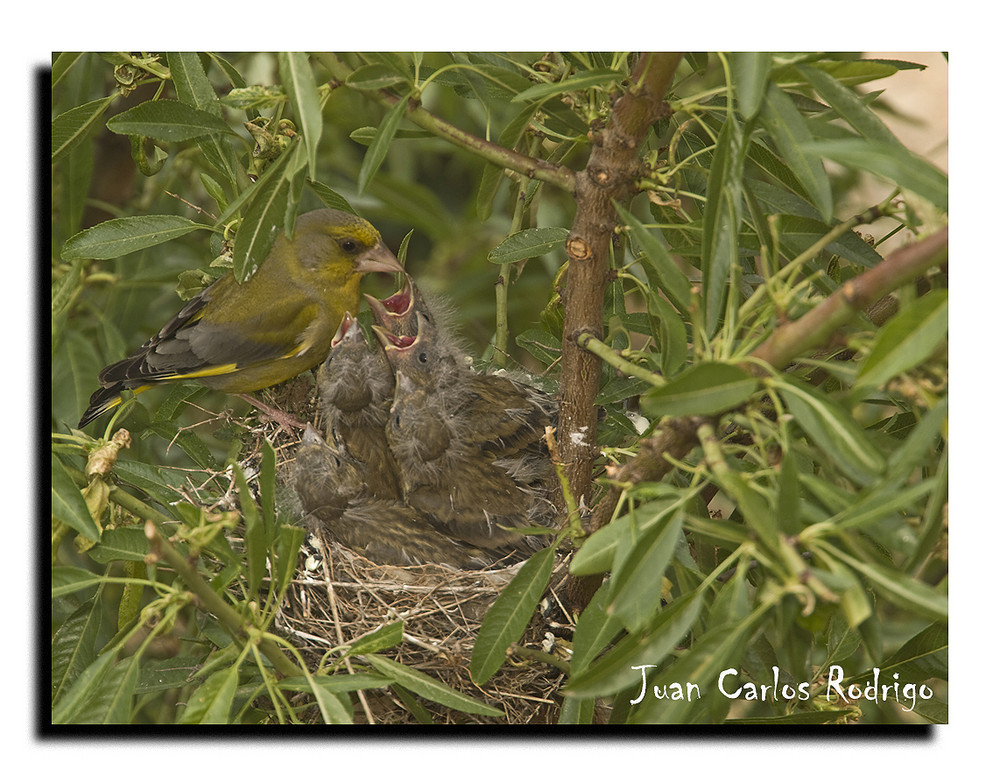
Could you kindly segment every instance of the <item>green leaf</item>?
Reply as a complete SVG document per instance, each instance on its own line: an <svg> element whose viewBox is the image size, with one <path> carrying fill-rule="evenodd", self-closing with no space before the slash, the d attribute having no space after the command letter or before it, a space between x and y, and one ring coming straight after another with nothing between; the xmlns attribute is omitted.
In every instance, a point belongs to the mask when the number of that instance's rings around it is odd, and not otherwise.
<svg viewBox="0 0 1000 776"><path fill-rule="evenodd" d="M101 534L92 516L80 490L63 466L58 457L53 454L51 458L51 509L52 517L64 523L85 538L95 542L99 540Z"/></svg>
<svg viewBox="0 0 1000 776"><path fill-rule="evenodd" d="M901 145L898 140L888 128L863 101L862 97L844 85L837 79L822 70L804 65L798 65L796 69L800 72L821 99L825 102L863 137L873 141Z"/></svg>
<svg viewBox="0 0 1000 776"><path fill-rule="evenodd" d="M396 104L387 112L380 123L373 141L363 159L359 173L359 195L365 191L381 165L398 128L408 108L408 96L403 96L397 100Z"/></svg>
<svg viewBox="0 0 1000 776"><path fill-rule="evenodd" d="M185 141L213 134L235 134L228 124L219 117L207 111L195 108L175 100L157 100L142 103L109 119L107 123L108 129L116 134L135 135L162 141Z"/></svg>
<svg viewBox="0 0 1000 776"><path fill-rule="evenodd" d="M244 544L247 567L247 587L251 596L255 596L260 587L265 571L265 561L268 548L259 509L253 495L249 489L243 468L238 464L233 464L232 469L239 496L239 500L245 526Z"/></svg>
<svg viewBox="0 0 1000 776"><path fill-rule="evenodd" d="M65 262L80 259L91 259L102 260L114 258L166 242L196 230L211 228L180 216L166 215L147 215L112 219L80 232L68 239L62 248L61 257Z"/></svg>
<svg viewBox="0 0 1000 776"><path fill-rule="evenodd" d="M494 675L504 662L508 646L520 638L545 590L552 572L556 546L552 545L546 549L537 552L527 560L511 581L499 595L484 617L470 660L470 671L475 684L481 685Z"/></svg>
<svg viewBox="0 0 1000 776"><path fill-rule="evenodd" d="M52 568L51 577L51 596L54 598L75 593L81 590L104 583L104 578L86 569L75 567L57 567Z"/></svg>
<svg viewBox="0 0 1000 776"><path fill-rule="evenodd" d="M569 233L567 229L560 227L549 227L547 228L533 228L525 229L507 237L488 254L487 261L498 264L503 264L526 260L544 255L555 248L564 245Z"/></svg>
<svg viewBox="0 0 1000 776"><path fill-rule="evenodd" d="M52 710L52 724L123 724L131 721L132 700L138 677L139 658L135 654L115 663L116 651L111 650L102 655L85 669Z"/></svg>
<svg viewBox="0 0 1000 776"><path fill-rule="evenodd" d="M227 724L230 720L230 714L239 681L239 670L236 664L216 671L199 687L192 693L178 721L183 724Z"/></svg>
<svg viewBox="0 0 1000 776"><path fill-rule="evenodd" d="M403 76L393 68L385 64L375 63L376 64L363 65L350 73L344 83L351 88L364 91L383 89L405 82Z"/></svg>
<svg viewBox="0 0 1000 776"><path fill-rule="evenodd" d="M805 121L792 100L777 84L772 83L767 90L760 118L787 164L810 197L812 203L819 211L823 221L828 224L833 216L833 203L830 183L820 159L813 153L806 153L803 148L812 142L813 138Z"/></svg>
<svg viewBox="0 0 1000 776"><path fill-rule="evenodd" d="M869 581L874 588L899 607L933 620L946 622L948 618L948 599L947 595L893 568L859 559L850 553L844 552L832 545L824 543L824 549L855 570Z"/></svg>
<svg viewBox="0 0 1000 776"><path fill-rule="evenodd" d="M222 118L222 104L206 74L199 55L193 52L170 53L166 57L172 80L181 102ZM232 145L220 135L214 134L196 139L205 159L216 168L233 187L234 192L241 190L250 184L245 168L239 162ZM224 199L212 194L222 208Z"/></svg>
<svg viewBox="0 0 1000 776"><path fill-rule="evenodd" d="M289 231L290 215L294 214L304 181L306 160L301 141L295 139L250 190L252 196L234 243L234 273L239 282L244 282L251 277L270 252L279 229L285 229L286 235Z"/></svg>
<svg viewBox="0 0 1000 776"><path fill-rule="evenodd" d="M307 185L318 197L326 207L351 213L355 215L359 215L355 209L350 205L347 199L325 184L311 179L307 179Z"/></svg>
<svg viewBox="0 0 1000 776"><path fill-rule="evenodd" d="M566 695L572 697L592 697L609 695L641 683L641 674L636 667L643 665L656 665L667 656L688 633L702 611L703 595L698 591L692 591L679 597L661 609L645 628L622 638L613 648L583 671L574 671L565 688Z"/></svg>
<svg viewBox="0 0 1000 776"><path fill-rule="evenodd" d="M755 117L760 108L768 85L771 70L772 54L765 52L738 52L731 55L734 85L739 109L745 119L750 120Z"/></svg>
<svg viewBox="0 0 1000 776"><path fill-rule="evenodd" d="M296 573L299 554L299 550L305 537L305 531L302 527L286 523L281 523L278 530L276 549L272 556L272 562L274 566L272 572L272 588L281 596Z"/></svg>
<svg viewBox="0 0 1000 776"><path fill-rule="evenodd" d="M664 385L653 388L640 400L645 411L658 416L714 415L738 406L748 401L757 389L757 380L742 369L730 364L715 362L702 362L685 370L677 377Z"/></svg>
<svg viewBox="0 0 1000 776"><path fill-rule="evenodd" d="M622 221L629 229L629 235L634 239L633 252L651 274L658 279L660 287L681 313L685 316L690 305L691 282L673 260L663 240L628 211L615 201L614 204ZM636 244L639 250L635 250Z"/></svg>
<svg viewBox="0 0 1000 776"><path fill-rule="evenodd" d="M515 103L549 98L556 95L619 82L623 80L623 74L617 71L608 69L599 69L572 76L561 81L536 85L528 88L513 97L511 101Z"/></svg>
<svg viewBox="0 0 1000 776"><path fill-rule="evenodd" d="M870 172L913 192L927 200L936 207L946 211L948 207L948 176L931 163L898 144L859 139L824 140L809 142L803 141L801 148L802 152L811 156L819 163L819 157L830 159L849 168Z"/></svg>
<svg viewBox="0 0 1000 776"><path fill-rule="evenodd" d="M368 654L381 651L396 646L402 642L404 631L404 623L402 619L397 621L387 624L370 633L364 635L352 644L347 654L352 655Z"/></svg>
<svg viewBox="0 0 1000 776"><path fill-rule="evenodd" d="M375 654L368 654L364 658L375 670L411 692L425 699L466 713L497 717L503 715L502 711L468 697L417 670Z"/></svg>
<svg viewBox="0 0 1000 776"><path fill-rule="evenodd" d="M668 500L662 499L647 502L591 534L573 557L570 567L571 574L581 576L602 573L612 568L619 546L625 542L631 542L630 532L635 531L638 535L648 531L685 505L694 494L689 492L680 498Z"/></svg>
<svg viewBox="0 0 1000 776"><path fill-rule="evenodd" d="M612 573L607 613L622 622L631 633L639 630L658 610L662 592L663 574L674 557L683 524L683 514L676 513L659 521L649 529L640 533L631 549L619 561L617 556Z"/></svg>
<svg viewBox="0 0 1000 776"><path fill-rule="evenodd" d="M493 203L498 189L505 173L504 168L490 163L486 163L476 196L476 211L480 220L485 222L492 212ZM532 103L524 106L521 110L504 128L497 140L498 145L507 148L515 149L530 122L537 112L538 104Z"/></svg>
<svg viewBox="0 0 1000 776"><path fill-rule="evenodd" d="M879 333L867 357L859 369L854 389L884 385L893 377L922 363L936 350L945 339L948 328L948 292L942 288L930 292L903 309L887 323Z"/></svg>
<svg viewBox="0 0 1000 776"><path fill-rule="evenodd" d="M306 54L299 52L280 52L278 56L279 75L298 122L298 129L304 140L304 147L306 151L309 176L315 178L316 155L323 127L322 112L314 76Z"/></svg>
<svg viewBox="0 0 1000 776"><path fill-rule="evenodd" d="M589 665L622 629L621 624L615 619L609 616L606 609L610 587L605 584L600 587L579 617L576 625L572 644L571 675L575 676Z"/></svg>
<svg viewBox="0 0 1000 776"><path fill-rule="evenodd" d="M98 123L114 99L113 95L80 105L61 114L53 120L51 131L51 162L55 163L61 159L86 138L90 132Z"/></svg>
<svg viewBox="0 0 1000 776"><path fill-rule="evenodd" d="M86 601L70 614L52 637L51 648L51 699L53 704L58 703L64 691L71 685L87 666L94 662L97 656L98 638L102 620L103 602L98 594Z"/></svg>
<svg viewBox="0 0 1000 776"><path fill-rule="evenodd" d="M146 537L142 526L120 526L112 530L107 530L102 533L100 544L94 546L88 554L98 564L106 564L116 560L134 561L144 563L149 550L149 541Z"/></svg>
<svg viewBox="0 0 1000 776"><path fill-rule="evenodd" d="M786 405L798 424L821 450L826 451L841 470L859 484L866 484L885 469L885 460L848 411L833 401L830 397L807 385L786 375L782 375L773 381Z"/></svg>
<svg viewBox="0 0 1000 776"><path fill-rule="evenodd" d="M718 136L709 174L704 213L701 251L704 303L703 313L706 333L713 334L718 328L728 293L732 287L731 272L737 261L743 197L743 174L747 149L743 129L732 116L728 116Z"/></svg>
<svg viewBox="0 0 1000 776"><path fill-rule="evenodd" d="M368 147L372 145L378 134L378 130L376 127L366 126L354 130L349 134L349 138L360 145ZM435 136L426 130L399 128L395 131L394 139L430 138Z"/></svg>

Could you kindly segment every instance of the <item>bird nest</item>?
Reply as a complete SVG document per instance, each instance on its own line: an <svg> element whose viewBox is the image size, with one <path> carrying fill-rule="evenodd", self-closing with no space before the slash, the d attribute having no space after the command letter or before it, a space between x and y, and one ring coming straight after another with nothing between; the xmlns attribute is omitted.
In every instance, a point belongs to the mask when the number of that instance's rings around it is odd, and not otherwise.
<svg viewBox="0 0 1000 776"><path fill-rule="evenodd" d="M312 665L318 665L330 651L377 631L381 627L401 620L404 624L403 642L380 655L422 672L463 694L505 712L503 717L477 717L420 699L432 721L442 723L496 722L505 723L556 723L560 706L561 671L551 665L510 655L504 666L482 688L473 682L469 670L470 657L484 615L521 565L488 570L457 570L435 565L396 567L376 564L320 534L310 534L301 549L299 568L275 623ZM519 643L523 646L549 653L570 633L570 618L559 599L561 584L547 592ZM419 721L392 688L359 691L355 720L383 724L401 724ZM347 663L346 671L353 673L358 663Z"/></svg>
<svg viewBox="0 0 1000 776"><path fill-rule="evenodd" d="M354 721L368 724L457 723L544 724L558 721L564 675L555 665L509 652L503 666L482 687L474 683L469 670L470 659L483 617L523 564L462 571L435 565L398 567L377 564L321 533L309 533L300 551L299 564L274 626L303 656L311 670L345 651L341 648L396 621L404 622L403 641L379 655L417 670L464 695L502 711L504 716L492 717L468 714L421 698L417 701L427 716L407 707L414 699L392 687L358 690ZM565 661L570 657L564 647L572 638L572 619L559 597L564 589L568 558L558 558L552 582L519 642L519 646ZM297 437L282 430L277 436L268 432L277 453L279 480L287 479L298 445ZM364 665L364 657L350 656L337 671L354 673Z"/></svg>

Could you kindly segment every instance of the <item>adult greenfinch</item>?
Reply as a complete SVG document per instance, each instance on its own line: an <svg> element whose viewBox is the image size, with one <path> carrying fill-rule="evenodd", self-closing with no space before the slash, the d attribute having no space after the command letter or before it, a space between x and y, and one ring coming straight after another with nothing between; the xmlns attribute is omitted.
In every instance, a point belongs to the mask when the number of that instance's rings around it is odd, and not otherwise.
<svg viewBox="0 0 1000 776"><path fill-rule="evenodd" d="M378 497L397 499L401 497L399 472L387 442L385 431L395 386L395 378L383 348L370 349L356 318L348 311L331 343L329 354L317 373L317 393L321 425L328 435L332 434L353 458L365 468L373 495Z"/></svg>
<svg viewBox="0 0 1000 776"><path fill-rule="evenodd" d="M371 223L343 211L324 209L300 215L291 238L279 233L268 256L250 279L240 285L229 272L196 296L154 336L129 357L103 369L99 375L100 388L93 395L79 424L80 428L121 403L121 390L140 391L163 381L193 380L228 393L246 393L284 382L322 362L345 311L356 312L359 303L361 276L368 272L399 272L403 269Z"/></svg>
<svg viewBox="0 0 1000 776"><path fill-rule="evenodd" d="M315 532L329 537L378 564L401 566L435 564L458 569L481 569L498 561L502 556L471 545L437 530L418 509L399 501L375 498L369 487L370 479L364 465L353 459L343 450L330 445L311 427L306 427L295 461L295 488L306 523Z"/></svg>

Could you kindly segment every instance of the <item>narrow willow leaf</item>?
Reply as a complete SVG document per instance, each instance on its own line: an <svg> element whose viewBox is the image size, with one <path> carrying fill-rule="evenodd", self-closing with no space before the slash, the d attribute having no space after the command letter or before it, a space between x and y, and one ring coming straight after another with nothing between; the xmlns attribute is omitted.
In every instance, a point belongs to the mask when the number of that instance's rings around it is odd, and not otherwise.
<svg viewBox="0 0 1000 776"><path fill-rule="evenodd" d="M359 195L365 191L384 160L397 129L406 113L408 105L408 96L403 96L398 99L396 103L386 114L380 123L374 140L365 155L359 173Z"/></svg>
<svg viewBox="0 0 1000 776"><path fill-rule="evenodd" d="M948 680L948 654L949 637L947 625L940 623L933 623L911 638L892 655L879 663L884 672L906 667L908 679L912 671L920 672L914 679L924 680L932 678Z"/></svg>
<svg viewBox="0 0 1000 776"><path fill-rule="evenodd" d="M583 671L574 671L565 688L566 695L572 697L592 697L609 695L639 684L643 678L637 666L655 666L667 656L688 633L702 611L703 595L697 591L691 591L661 609L645 629L625 636L613 648Z"/></svg>
<svg viewBox="0 0 1000 776"><path fill-rule="evenodd" d="M555 248L564 245L570 231L561 227L546 227L525 229L507 237L488 254L487 261L498 264L503 264L526 260L544 255Z"/></svg>
<svg viewBox="0 0 1000 776"><path fill-rule="evenodd" d="M129 561L144 563L149 552L149 542L145 535L144 529L140 526L120 526L112 530L102 532L101 542L90 550L88 554L92 560L99 564L106 564L116 560Z"/></svg>
<svg viewBox="0 0 1000 776"><path fill-rule="evenodd" d="M770 53L764 52L738 52L731 55L734 85L739 109L744 118L748 120L753 119L760 109L770 76L772 58Z"/></svg>
<svg viewBox="0 0 1000 776"><path fill-rule="evenodd" d="M630 721L639 724L693 722L708 717L708 721L720 721L713 718L716 714L724 717L729 701L719 690L722 672L733 667L734 658L744 649L749 636L762 617L770 610L762 605L757 611L738 623L728 623L703 633L681 657L664 670L656 672L654 660L649 662L653 667L647 669L646 695L641 700L636 696ZM689 684L701 688L704 695L696 696L692 702L683 702L663 702L654 696L653 686L669 687L675 684L686 690ZM737 678L730 676L730 682Z"/></svg>
<svg viewBox="0 0 1000 776"><path fill-rule="evenodd" d="M95 686L99 686L103 683L114 663L115 653L111 651L102 655L83 670L77 679L63 695L53 709L51 718L53 724L64 724L76 722L77 715L86 707Z"/></svg>
<svg viewBox="0 0 1000 776"><path fill-rule="evenodd" d="M80 605L59 627L52 638L50 658L51 700L53 705L58 703L64 691L71 685L87 666L94 662L97 656L97 647L102 618L103 602L100 596L94 596Z"/></svg>
<svg viewBox="0 0 1000 776"><path fill-rule="evenodd" d="M655 289L651 289L649 294L645 294L648 312L659 322L658 331L653 330L656 341L661 354L660 364L661 374L668 377L677 372L687 361L688 351L687 331L681 316L667 300L661 297Z"/></svg>
<svg viewBox="0 0 1000 776"><path fill-rule="evenodd" d="M406 79L398 72L387 64L375 63L362 66L351 72L345 80L345 84L351 88L364 91L369 91L387 88L400 83L404 83Z"/></svg>
<svg viewBox="0 0 1000 776"><path fill-rule="evenodd" d="M215 671L205 682L192 693L179 720L183 724L225 724L229 722L232 707L239 681L239 668L235 665Z"/></svg>
<svg viewBox="0 0 1000 776"><path fill-rule="evenodd" d="M484 617L470 660L470 670L474 683L481 685L494 675L504 662L507 649L510 644L519 640L545 590L552 571L556 547L554 543L549 548L537 552L527 560L511 581L499 595Z"/></svg>
<svg viewBox="0 0 1000 776"><path fill-rule="evenodd" d="M309 176L315 178L316 155L323 127L322 113L314 76L309 64L307 55L301 52L280 52L278 56L279 75L298 122L297 127L304 140Z"/></svg>
<svg viewBox="0 0 1000 776"><path fill-rule="evenodd" d="M774 382L786 405L798 424L821 449L826 451L841 470L859 484L866 484L885 469L885 459L846 409L837 404L828 396L809 386L786 375L783 375Z"/></svg>
<svg viewBox="0 0 1000 776"><path fill-rule="evenodd" d="M276 464L276 455L274 449L269 440L264 438L258 477L258 485L260 497L261 515L264 527L264 537L270 546L275 537L275 523L276 519L275 506Z"/></svg>
<svg viewBox="0 0 1000 776"><path fill-rule="evenodd" d="M318 682L314 676L310 674L307 678L309 682L309 689L315 698L325 724L351 724L353 720L353 709L349 698L346 694L330 692L326 687Z"/></svg>
<svg viewBox="0 0 1000 776"><path fill-rule="evenodd" d="M425 699L463 712L488 716L503 716L503 712L467 696L417 670L375 654L368 654L364 659L368 661L369 665L384 676L392 680L411 692Z"/></svg>
<svg viewBox="0 0 1000 776"><path fill-rule="evenodd" d="M901 146L892 143L876 142L860 138L855 139L825 140L801 143L802 152L814 157L818 162L820 157L832 160L849 168L873 173L917 194L942 210L948 210L948 178L943 172L931 163Z"/></svg>
<svg viewBox="0 0 1000 776"><path fill-rule="evenodd" d="M352 674L340 674L328 676L313 676L309 677L301 676L282 679L278 684L279 688L300 692L304 691L311 692L313 683L321 686L330 692L337 693L348 693L360 690L380 688L389 685L392 681L386 677L370 673L359 673Z"/></svg>
<svg viewBox="0 0 1000 776"><path fill-rule="evenodd" d="M348 200L328 186L318 181L308 179L306 183L326 207L351 213L355 215L359 215L350 204Z"/></svg>
<svg viewBox="0 0 1000 776"><path fill-rule="evenodd" d="M505 174L505 168L487 162L476 194L476 211L480 221L486 221L491 214L496 193ZM534 116L538 107L538 103L530 103L522 108L520 112L511 119L501 132L497 142L501 147L515 149L525 130Z"/></svg>
<svg viewBox="0 0 1000 776"><path fill-rule="evenodd" d="M583 576L600 573L611 569L619 546L623 542L630 541L629 534L632 526L640 533L649 530L664 518L674 513L685 504L695 494L689 493L686 497L681 499L648 501L624 516L599 529L589 536L571 560L570 570L574 575Z"/></svg>
<svg viewBox="0 0 1000 776"><path fill-rule="evenodd" d="M61 114L53 120L51 130L51 162L56 163L86 138L89 133L99 122L113 100L115 96L110 96L83 104Z"/></svg>
<svg viewBox="0 0 1000 776"><path fill-rule="evenodd" d="M634 240L633 251L644 266L659 282L659 287L685 316L690 305L691 282L673 260L663 240L618 203L614 202L617 211L624 224L629 227L629 234ZM639 248L639 252L634 251L635 245Z"/></svg>
<svg viewBox="0 0 1000 776"><path fill-rule="evenodd" d="M75 483L56 456L51 456L51 509L52 517L64 523L82 536L93 542L100 540L100 532L91 515L80 489Z"/></svg>
<svg viewBox="0 0 1000 776"><path fill-rule="evenodd" d="M185 141L212 134L235 134L229 125L219 117L211 113L174 100L158 100L142 103L109 119L107 126L109 130L117 134L136 135L163 141Z"/></svg>
<svg viewBox="0 0 1000 776"><path fill-rule="evenodd" d="M630 632L636 632L646 624L658 610L662 592L663 574L674 557L683 524L683 514L675 513L640 534L634 545L620 563L616 562L612 574L607 612L623 623Z"/></svg>
<svg viewBox="0 0 1000 776"><path fill-rule="evenodd" d="M730 364L714 362L702 362L685 370L677 377L666 384L652 388L642 399L642 407L649 413L660 416L714 415L747 402L757 389L757 380L739 367Z"/></svg>
<svg viewBox="0 0 1000 776"><path fill-rule="evenodd" d="M816 68L800 64L796 69L815 90L820 99L824 101L863 137L873 141L895 144L900 144L897 138L865 103L860 96L828 73Z"/></svg>
<svg viewBox="0 0 1000 776"><path fill-rule="evenodd" d="M244 282L252 276L269 253L279 229L287 229L289 214L294 212L294 205L304 184L306 160L301 143L296 138L251 189L253 194L234 244L234 272L238 282Z"/></svg>
<svg viewBox="0 0 1000 776"><path fill-rule="evenodd" d="M599 69L572 76L562 81L534 85L515 95L511 100L515 103L549 98L555 95L615 83L623 80L623 74L617 71L606 69Z"/></svg>
<svg viewBox="0 0 1000 776"><path fill-rule="evenodd" d="M352 644L347 654L352 655L369 654L391 648L401 643L403 639L404 629L404 623L401 619L381 627L374 631L363 636Z"/></svg>
<svg viewBox="0 0 1000 776"><path fill-rule="evenodd" d="M296 572L300 548L305 537L305 532L302 527L288 523L281 523L277 532L276 550L271 558L274 565L272 572L273 580L272 586L278 594L279 599L291 581Z"/></svg>
<svg viewBox="0 0 1000 776"><path fill-rule="evenodd" d="M732 269L737 262L739 234L742 215L743 189L743 174L747 150L742 125L738 125L733 116L728 116L718 135L709 176L704 213L701 252L704 302L703 313L706 333L713 334L720 324L722 311L726 305L726 298L732 287L730 281Z"/></svg>
<svg viewBox="0 0 1000 776"><path fill-rule="evenodd" d="M104 578L86 569L75 567L53 567L51 574L51 596L55 598L72 594L103 583Z"/></svg>
<svg viewBox="0 0 1000 776"><path fill-rule="evenodd" d="M112 219L80 232L68 239L62 248L61 257L65 262L80 259L92 259L101 260L114 258L166 242L196 230L211 228L180 216L164 215L150 215Z"/></svg>
<svg viewBox="0 0 1000 776"><path fill-rule="evenodd" d="M869 581L875 589L896 605L906 610L937 621L946 622L948 618L948 599L947 595L893 568L861 560L826 543L823 548L855 570Z"/></svg>
<svg viewBox="0 0 1000 776"><path fill-rule="evenodd" d="M576 625L572 644L571 675L578 674L589 665L622 629L619 622L608 615L606 608L610 587L605 584L600 587L579 617Z"/></svg>
<svg viewBox="0 0 1000 776"><path fill-rule="evenodd" d="M948 292L942 288L930 292L903 309L887 323L879 333L867 357L858 372L855 388L883 385L896 375L919 365L931 355L945 339L948 328Z"/></svg>
<svg viewBox="0 0 1000 776"><path fill-rule="evenodd" d="M241 510L245 527L244 543L247 568L247 584L250 595L255 596L260 587L265 571L265 562L268 548L265 537L259 509L254 498L249 489L244 471L239 464L234 464L232 468L238 491Z"/></svg>
<svg viewBox="0 0 1000 776"><path fill-rule="evenodd" d="M811 199L812 203L819 211L823 221L829 223L833 215L833 203L830 183L821 161L815 154L806 153L802 148L813 141L808 125L790 98L777 84L772 83L767 90L761 112L761 120L785 161Z"/></svg>

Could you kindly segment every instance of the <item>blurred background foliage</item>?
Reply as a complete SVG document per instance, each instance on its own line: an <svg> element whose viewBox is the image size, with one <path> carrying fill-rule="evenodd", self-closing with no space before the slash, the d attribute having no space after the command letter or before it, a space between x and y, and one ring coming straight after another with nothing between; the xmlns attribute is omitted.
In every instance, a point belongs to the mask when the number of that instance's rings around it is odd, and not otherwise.
<svg viewBox="0 0 1000 776"><path fill-rule="evenodd" d="M243 606L258 594L261 541L271 564L290 563L298 544L271 503L261 505L262 536L229 550L216 542L224 526L206 516L255 510L260 494L217 473L254 450L264 491L277 488L270 447L219 412L246 413L240 400L186 387L145 392L128 417L132 445L115 469L118 485L139 497L131 508L117 501L109 514L137 543L100 552L108 537L90 526L108 519L108 489L86 485L80 456L95 444L71 432L97 383L96 373L152 336L199 287L226 270L224 237L254 208L252 185L277 158L293 166L286 205L302 212L342 201L376 225L392 250L406 245L406 266L424 290L446 299L456 328L483 362L510 362L556 382L562 317L559 288L564 232L542 253L509 266L486 259L510 235L528 228L569 229L577 209L569 191L492 165L477 148L408 123L386 98L413 99L441 124L577 171L588 161L594 129L604 125L635 61L633 55L605 53L438 54L128 54L62 53L53 57L52 352L54 655L53 699L58 720L175 721L297 718L253 710L252 698L267 691L280 710L274 654L249 660L218 611L192 611L182 592L193 583L147 566L137 518L179 521L199 536L180 543L201 557L211 588L251 621L274 607L289 579L276 576L257 610ZM681 721L783 716L806 723L857 718L854 707L760 701L735 710L724 698L700 705L629 707L637 686L628 662L665 664L663 683L734 664L759 683L779 664L783 680L818 678L835 658L859 676L890 655L944 692L947 453L938 433L945 417L947 361L937 346L871 385L876 394L848 394L878 332L866 322L845 333L837 348L856 361L824 363L830 378L807 394L776 381L765 394L799 409L805 434L785 417L723 405L756 438L737 455L706 436L700 453L661 482L645 483L622 504L636 534L584 555L583 573L613 572L586 615L588 661L574 654L565 722L592 719L595 698L612 698L612 720ZM881 262L882 240L927 236L946 223L946 177L903 147L879 119L881 87L891 94L894 75L922 69L911 62L838 54L708 55L686 54L667 96L674 113L655 122L640 149L642 195L623 205L630 231L618 237L605 307L606 345L655 376L689 375L694 389L741 386L730 374L690 371L702 362L744 357L785 318L797 318L846 281ZM864 531L828 551L813 590L789 596L787 570L815 560L809 553L782 570L768 565L779 548L747 549L754 509L782 512L781 532L792 535L860 503L872 506L872 473L856 471L870 449L891 463L899 497L850 517ZM208 227L119 256L73 256L63 252L68 239L111 218L178 215ZM652 385L604 364L601 465L630 459L643 429L633 414ZM806 275L733 317L766 278L845 220L875 205L882 207L867 239L850 231L806 263ZM714 316L678 305L666 246L696 287L705 256L715 257L725 218L735 218L734 285L727 269L702 296ZM194 133L164 119L145 137L119 124L144 105L171 100L195 106L229 125L229 132ZM208 678L194 689L179 679L161 696L150 690L147 673L163 659ZM351 688L310 686L325 719L351 718ZM495 354L498 273L512 268L506 303L510 337L503 355ZM633 590L624 562L641 541L664 551ZM650 426L680 410L669 390L641 404ZM946 274L896 294L905 307L946 286ZM892 196L856 201L871 172L889 182ZM890 703L866 706L864 722L910 719ZM662 505L675 497L684 505L686 546ZM478 714L439 688L423 688L427 699ZM209 668L205 657L214 649L239 651L240 659ZM944 720L947 707L937 699L918 708L927 720ZM366 278L364 289L383 297L393 289L385 278ZM716 152L720 136L736 144L728 168ZM301 103L307 91L319 96L321 123ZM656 654L634 650L653 633L663 636ZM707 479L719 498L687 500ZM170 632L172 617L185 620L186 644ZM937 315L946 296L924 301L922 314ZM623 613L624 592L642 591L641 602ZM294 134L304 154L281 156ZM850 417L851 429L838 436L830 424ZM140 619L150 637L136 652ZM942 343L947 319L927 335ZM883 346L898 354L905 332ZM472 672L485 682L491 672L480 662ZM608 596L617 596L617 615L605 612ZM174 710L182 696L194 711ZM107 701L110 686L127 690ZM720 200L736 207L719 215Z"/></svg>

